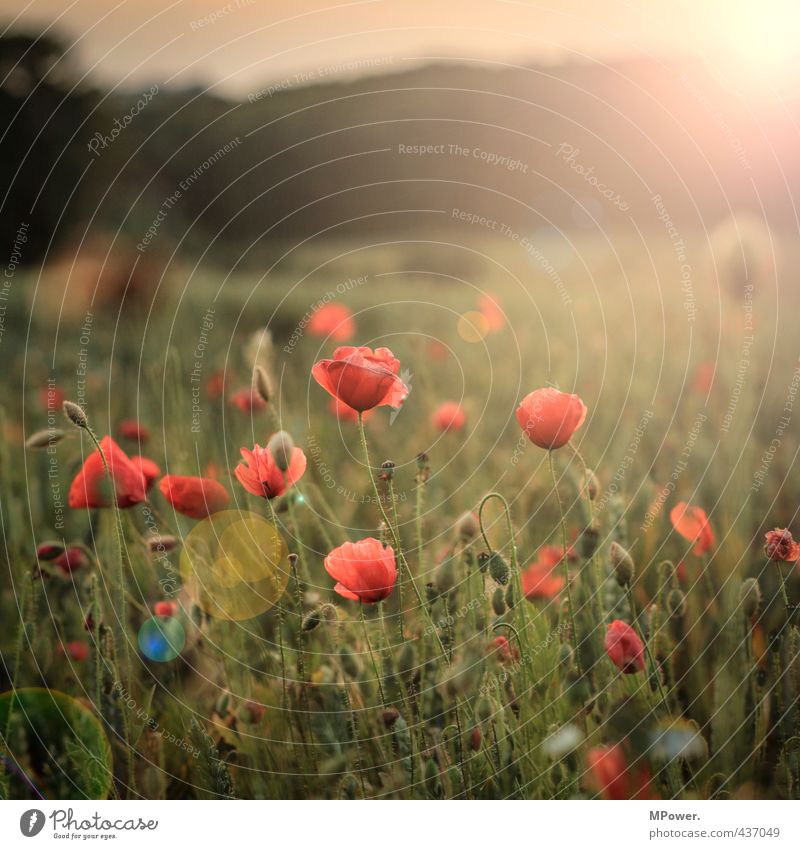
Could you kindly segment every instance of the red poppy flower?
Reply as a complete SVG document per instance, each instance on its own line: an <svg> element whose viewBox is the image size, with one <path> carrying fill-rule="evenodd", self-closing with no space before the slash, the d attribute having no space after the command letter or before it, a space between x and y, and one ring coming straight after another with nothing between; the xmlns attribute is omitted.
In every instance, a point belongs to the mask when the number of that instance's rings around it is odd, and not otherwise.
<svg viewBox="0 0 800 849"><path fill-rule="evenodd" d="M242 448L241 455L245 462L238 464L234 471L235 475L244 488L253 495L270 499L281 495L302 477L306 470L307 460L302 450L296 447L291 450L288 468L285 472L281 470L269 448L263 448L256 443L252 451Z"/></svg>
<svg viewBox="0 0 800 849"><path fill-rule="evenodd" d="M118 435L123 438L131 440L143 444L149 441L150 437L150 431L136 420L128 419L119 422L117 428Z"/></svg>
<svg viewBox="0 0 800 849"><path fill-rule="evenodd" d="M58 542L47 542L39 544L36 551L36 556L38 560L49 561L53 561L66 551L64 545Z"/></svg>
<svg viewBox="0 0 800 849"><path fill-rule="evenodd" d="M161 474L161 470L155 462L145 457L137 455L130 458L131 462L138 467L144 480L146 490L150 489L155 481Z"/></svg>
<svg viewBox="0 0 800 849"><path fill-rule="evenodd" d="M128 508L145 500L146 492L141 471L110 436L106 436L99 442L107 462L112 479L108 481L101 453L96 450L88 456L81 470L72 482L68 496L69 506L73 508L93 508L108 507L115 501L119 508Z"/></svg>
<svg viewBox="0 0 800 849"><path fill-rule="evenodd" d="M604 646L609 657L616 667L625 674L634 674L644 670L644 646L636 632L631 626L620 620L615 620L609 625L604 642Z"/></svg>
<svg viewBox="0 0 800 849"><path fill-rule="evenodd" d="M262 410L266 408L267 404L255 388L243 388L236 391L229 397L230 404L239 410L244 413L249 413Z"/></svg>
<svg viewBox="0 0 800 849"><path fill-rule="evenodd" d="M363 412L385 404L399 409L410 391L398 376L400 364L388 348L378 348L373 352L372 348L344 346L335 350L333 360L321 360L312 367L312 375L319 384L333 396L357 411Z"/></svg>
<svg viewBox="0 0 800 849"><path fill-rule="evenodd" d="M206 383L205 389L209 400L214 401L222 397L224 391L225 381L225 375L223 371L215 371L209 378Z"/></svg>
<svg viewBox="0 0 800 849"><path fill-rule="evenodd" d="M776 528L765 535L766 542L765 549L765 553L771 560L776 562L780 561L794 563L800 559L800 544L794 541L792 534L788 529L778 529Z"/></svg>
<svg viewBox="0 0 800 849"><path fill-rule="evenodd" d="M703 362L698 365L695 371L693 381L693 390L699 394L707 395L712 390L715 374L715 365L711 362Z"/></svg>
<svg viewBox="0 0 800 849"><path fill-rule="evenodd" d="M355 324L350 309L341 304L331 303L320 307L313 313L307 325L307 330L310 335L320 337L328 337L336 342L346 341L352 337L355 331Z"/></svg>
<svg viewBox="0 0 800 849"><path fill-rule="evenodd" d="M82 641L72 641L60 646L62 651L66 653L73 661L79 662L83 662L89 657L89 647L87 643Z"/></svg>
<svg viewBox="0 0 800 849"><path fill-rule="evenodd" d="M446 361L450 355L450 351L446 345L438 340L431 340L427 347L427 351L428 357L432 360L440 362Z"/></svg>
<svg viewBox="0 0 800 849"><path fill-rule="evenodd" d="M584 422L587 412L586 406L577 395L565 393L551 387L534 390L524 398L516 412L518 422L529 439L540 448L551 450L561 447L567 443L575 432Z"/></svg>
<svg viewBox="0 0 800 849"><path fill-rule="evenodd" d="M391 594L397 575L394 552L391 546L383 546L380 541L374 538L367 538L357 542L347 542L330 552L324 562L325 569L337 582L334 589L340 596L365 603L376 603L386 598Z"/></svg>
<svg viewBox="0 0 800 849"><path fill-rule="evenodd" d="M171 617L177 614L178 608L177 602L167 600L165 601L160 601L155 603L153 609L155 615L162 617Z"/></svg>
<svg viewBox="0 0 800 849"><path fill-rule="evenodd" d="M75 546L70 546L52 561L54 565L61 569L65 575L69 575L75 571L85 567L89 564L89 559L86 553L82 548Z"/></svg>
<svg viewBox="0 0 800 849"><path fill-rule="evenodd" d="M488 651L495 654L500 663L505 663L511 661L517 661L519 658L519 652L517 648L511 645L506 637L501 635L493 639L490 643Z"/></svg>
<svg viewBox="0 0 800 849"><path fill-rule="evenodd" d="M49 413L53 413L61 410L65 397L63 391L54 385L50 385L42 388L39 392L39 399L44 412Z"/></svg>
<svg viewBox="0 0 800 849"><path fill-rule="evenodd" d="M635 769L630 769L622 747L619 743L613 746L596 746L587 753L587 760L590 782L605 800L645 799L649 797L649 769L646 764L642 764Z"/></svg>
<svg viewBox="0 0 800 849"><path fill-rule="evenodd" d="M706 513L702 508L690 505L685 502L679 502L670 513L670 518L673 526L680 535L694 544L693 552L697 555L702 555L715 544L715 537Z"/></svg>
<svg viewBox="0 0 800 849"><path fill-rule="evenodd" d="M223 486L216 481L208 478L189 476L166 475L162 478L159 484L160 491L176 511L194 519L202 519L225 508L229 502L229 495Z"/></svg>
<svg viewBox="0 0 800 849"><path fill-rule="evenodd" d="M504 328L506 324L506 317L496 298L488 293L484 293L478 299L478 309L487 321L487 327L490 332L496 332Z"/></svg>
<svg viewBox="0 0 800 849"><path fill-rule="evenodd" d="M537 560L520 574L523 594L528 600L549 599L555 598L562 590L565 582L563 576L554 571L556 567L563 559L563 550L555 546L545 546L539 552Z"/></svg>
<svg viewBox="0 0 800 849"><path fill-rule="evenodd" d="M453 401L449 401L441 404L435 411L432 418L434 426L439 430L443 432L450 431L459 431L463 429L466 423L466 414L460 404Z"/></svg>
<svg viewBox="0 0 800 849"><path fill-rule="evenodd" d="M358 412L337 398L331 397L329 404L329 410L341 421L357 423L358 419ZM374 412L374 410L368 410L361 414L365 423Z"/></svg>

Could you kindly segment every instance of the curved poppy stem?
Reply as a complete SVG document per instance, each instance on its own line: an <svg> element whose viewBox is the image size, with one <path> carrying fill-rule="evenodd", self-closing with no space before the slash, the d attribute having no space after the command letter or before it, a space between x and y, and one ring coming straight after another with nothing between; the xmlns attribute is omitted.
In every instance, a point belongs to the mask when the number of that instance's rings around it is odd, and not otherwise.
<svg viewBox="0 0 800 849"><path fill-rule="evenodd" d="M561 529L562 533L563 553L562 558L568 605L568 612L572 634L572 640L578 672L582 676L582 667L579 654L578 637L575 621L568 564L568 544L566 524L560 493L558 489L558 484L552 450L548 450L548 458L553 484L559 511Z"/></svg>
<svg viewBox="0 0 800 849"><path fill-rule="evenodd" d="M444 660L449 665L448 656L437 630L431 612L423 600L418 588L413 574L409 567L402 548L398 532L391 522L383 504L371 464L363 419L363 414L359 411L358 420L362 449L376 501L382 517L389 531L403 571L408 576L420 606L426 611L431 627L436 638Z"/></svg>

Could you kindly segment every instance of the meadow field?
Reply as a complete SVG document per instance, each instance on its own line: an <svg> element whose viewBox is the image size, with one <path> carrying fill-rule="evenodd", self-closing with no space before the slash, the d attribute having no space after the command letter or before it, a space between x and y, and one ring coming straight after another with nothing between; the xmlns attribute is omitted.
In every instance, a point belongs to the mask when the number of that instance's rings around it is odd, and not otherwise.
<svg viewBox="0 0 800 849"><path fill-rule="evenodd" d="M274 250L262 273L218 273L211 264L173 265L152 292L128 294L121 307L92 304L91 287L72 277L65 292L45 287L35 272L18 270L3 312L0 495L5 567L0 598L0 795L7 798L390 798L394 799L797 798L800 794L800 572L790 536L764 538L773 529L797 530L800 352L796 329L796 245L781 237L742 274L734 272L738 247L713 246L703 232L682 234L684 259L665 230L635 236L489 236L481 222L466 222L455 237L331 241ZM359 365L358 380L401 381L403 402L343 410L311 372L341 346L388 348L399 366ZM538 389L577 395L587 409L544 448L522 426L517 407Z"/></svg>

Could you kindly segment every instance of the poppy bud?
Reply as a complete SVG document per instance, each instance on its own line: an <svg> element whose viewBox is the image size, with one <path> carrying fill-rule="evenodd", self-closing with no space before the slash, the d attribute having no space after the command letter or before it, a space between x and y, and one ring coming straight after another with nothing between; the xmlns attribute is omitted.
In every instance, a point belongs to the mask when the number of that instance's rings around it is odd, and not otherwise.
<svg viewBox="0 0 800 849"><path fill-rule="evenodd" d="M495 710L491 700L488 696L483 696L478 702L476 706L475 715L479 722L484 723L489 721L495 715Z"/></svg>
<svg viewBox="0 0 800 849"><path fill-rule="evenodd" d="M50 561L54 560L64 553L65 548L61 543L54 541L49 541L40 544L37 548L36 554L37 560Z"/></svg>
<svg viewBox="0 0 800 849"><path fill-rule="evenodd" d="M274 434L270 439L267 445L267 449L271 454L276 466L283 472L286 472L290 467L295 446L292 438L288 432L281 430Z"/></svg>
<svg viewBox="0 0 800 849"><path fill-rule="evenodd" d="M305 632L311 631L317 628L322 621L322 613L320 609L314 609L302 619L301 629Z"/></svg>
<svg viewBox="0 0 800 849"><path fill-rule="evenodd" d="M589 524L583 531L580 539L581 549L581 553L584 558L588 560L594 555L598 548L600 537L600 528L595 524Z"/></svg>
<svg viewBox="0 0 800 849"><path fill-rule="evenodd" d="M593 470L586 468L582 480L581 489L586 492L591 501L595 501L599 493L600 487L599 481Z"/></svg>
<svg viewBox="0 0 800 849"><path fill-rule="evenodd" d="M462 543L467 543L476 538L480 532L480 527L477 515L472 511L467 511L461 515L456 523L456 529L458 537Z"/></svg>
<svg viewBox="0 0 800 849"><path fill-rule="evenodd" d="M751 619L756 616L760 608L762 596L758 582L756 578L752 577L743 581L740 588L740 601L744 615L747 619Z"/></svg>
<svg viewBox="0 0 800 849"><path fill-rule="evenodd" d="M514 590L513 583L509 583L506 593L505 598L505 602L509 609L514 608Z"/></svg>
<svg viewBox="0 0 800 849"><path fill-rule="evenodd" d="M628 551L615 541L611 543L609 553L611 564L615 574L618 584L622 587L629 586L635 572L635 566L632 558Z"/></svg>
<svg viewBox="0 0 800 849"><path fill-rule="evenodd" d="M84 411L78 404L70 401L63 401L63 411L66 417L76 426L83 429L88 429L88 420Z"/></svg>
<svg viewBox="0 0 800 849"><path fill-rule="evenodd" d="M504 559L496 552L491 552L488 557L488 568L490 576L497 584L504 585L508 583L510 570Z"/></svg>
<svg viewBox="0 0 800 849"><path fill-rule="evenodd" d="M476 726L472 730L470 734L470 747L472 751L477 752L481 749L482 733L480 728Z"/></svg>
<svg viewBox="0 0 800 849"><path fill-rule="evenodd" d="M439 596L439 594L437 589L433 582L426 583L426 598L428 603L432 604L436 601Z"/></svg>
<svg viewBox="0 0 800 849"><path fill-rule="evenodd" d="M35 449L48 447L62 440L66 434L62 429L50 428L37 431L28 438L25 443L25 447L31 449Z"/></svg>
<svg viewBox="0 0 800 849"><path fill-rule="evenodd" d="M497 587L492 596L492 608L496 615L500 616L505 613L506 608L503 590L501 587Z"/></svg>
<svg viewBox="0 0 800 849"><path fill-rule="evenodd" d="M687 608L685 595L680 589L672 589L667 596L667 606L670 616L677 618L682 618L686 613Z"/></svg>
<svg viewBox="0 0 800 849"><path fill-rule="evenodd" d="M392 728L398 719L399 717L399 712L395 709L388 709L381 712L381 720L384 726L388 729Z"/></svg>
<svg viewBox="0 0 800 849"><path fill-rule="evenodd" d="M262 366L258 365L254 368L253 375L253 386L258 394L265 403L269 402L272 395L270 381L266 371Z"/></svg>
<svg viewBox="0 0 800 849"><path fill-rule="evenodd" d="M457 580L453 557L446 557L437 568L435 584L438 591L441 595L446 595L456 586Z"/></svg>
<svg viewBox="0 0 800 849"><path fill-rule="evenodd" d="M392 460L382 462L381 469L380 479L384 481L390 481L394 479L395 464Z"/></svg>

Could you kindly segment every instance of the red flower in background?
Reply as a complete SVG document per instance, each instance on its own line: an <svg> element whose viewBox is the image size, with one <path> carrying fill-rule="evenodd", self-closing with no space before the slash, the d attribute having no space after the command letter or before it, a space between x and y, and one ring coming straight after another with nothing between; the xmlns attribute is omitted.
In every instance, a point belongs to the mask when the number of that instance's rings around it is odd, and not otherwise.
<svg viewBox="0 0 800 849"><path fill-rule="evenodd" d="M478 309L487 321L487 329L491 332L496 332L502 329L506 326L506 317L496 298L488 293L484 293L478 299Z"/></svg>
<svg viewBox="0 0 800 849"><path fill-rule="evenodd" d="M144 480L145 488L148 492L157 478L161 475L161 471L158 465L153 461L145 457L137 455L130 458L132 464L138 468Z"/></svg>
<svg viewBox="0 0 800 849"><path fill-rule="evenodd" d="M534 390L524 398L516 412L517 421L529 439L538 447L549 450L560 448L568 442L574 433L585 421L587 409L579 396L562 392L551 387Z"/></svg>
<svg viewBox="0 0 800 849"><path fill-rule="evenodd" d="M649 767L644 763L634 769L629 769L623 748L619 743L613 746L596 746L587 753L587 764L589 772L589 781L605 800L643 799L649 798Z"/></svg>
<svg viewBox="0 0 800 849"><path fill-rule="evenodd" d="M609 625L604 642L604 646L609 657L616 667L625 674L634 674L644 670L644 646L636 631L628 624L620 620L615 620Z"/></svg>
<svg viewBox="0 0 800 849"><path fill-rule="evenodd" d="M127 419L119 422L117 426L117 432L120 437L143 444L149 441L150 437L150 433L148 429L135 420L131 419Z"/></svg>
<svg viewBox="0 0 800 849"><path fill-rule="evenodd" d="M44 412L49 413L53 413L61 410L65 397L64 392L54 385L50 385L39 390L39 399Z"/></svg>
<svg viewBox="0 0 800 849"><path fill-rule="evenodd" d="M224 391L225 379L225 373L221 370L213 373L206 382L206 393L209 399L213 401L217 400L222 397Z"/></svg>
<svg viewBox="0 0 800 849"><path fill-rule="evenodd" d="M451 431L459 431L463 429L466 423L466 414L461 405L453 401L448 401L443 403L437 408L433 414L432 420L435 427L442 432Z"/></svg>
<svg viewBox="0 0 800 849"><path fill-rule="evenodd" d="M234 471L235 475L244 488L253 495L270 499L281 495L305 474L307 462L305 456L300 448L293 448L290 455L288 469L284 472L278 465L269 448L263 448L256 443L252 451L242 448L241 453L245 463L238 464Z"/></svg>
<svg viewBox="0 0 800 849"><path fill-rule="evenodd" d="M111 506L115 502L119 508L128 508L145 500L146 496L144 481L141 471L110 436L106 436L99 442L111 473L111 480L108 479L100 452L96 450L88 456L81 470L72 482L68 496L68 505L73 508L98 508Z"/></svg>
<svg viewBox="0 0 800 849"><path fill-rule="evenodd" d="M335 350L333 360L321 360L312 367L312 375L319 384L333 396L358 412L363 412L385 404L399 409L408 394L408 389L398 376L400 364L388 348L378 348L373 352L372 348L344 346Z"/></svg>
<svg viewBox="0 0 800 849"><path fill-rule="evenodd" d="M319 307L312 315L307 326L307 330L310 335L321 337L328 337L336 342L346 341L352 337L355 331L355 323L353 319L351 310L342 304L332 303Z"/></svg>
<svg viewBox="0 0 800 849"><path fill-rule="evenodd" d="M553 546L544 546L538 553L537 560L520 574L523 594L528 600L549 599L555 598L563 589L565 582L564 576L553 571L563 559L563 549Z"/></svg>
<svg viewBox="0 0 800 849"><path fill-rule="evenodd" d="M788 529L778 529L776 528L765 535L766 542L765 549L766 555L773 561L778 562L780 561L794 563L800 559L800 544L794 541L792 534Z"/></svg>
<svg viewBox="0 0 800 849"><path fill-rule="evenodd" d="M229 502L229 495L223 486L216 481L208 478L188 476L167 475L162 478L159 484L160 491L176 511L194 519L202 519L225 508Z"/></svg>
<svg viewBox="0 0 800 849"><path fill-rule="evenodd" d="M715 365L711 362L703 362L698 365L694 373L693 386L694 391L700 394L708 394L712 390L715 374Z"/></svg>
<svg viewBox="0 0 800 849"><path fill-rule="evenodd" d="M73 572L85 567L89 564L89 559L86 553L82 548L75 546L70 546L52 561L54 565L61 569L65 575L69 575Z"/></svg>
<svg viewBox="0 0 800 849"><path fill-rule="evenodd" d="M715 537L706 513L702 508L690 505L685 502L679 502L670 513L670 519L675 530L687 540L694 543L693 551L697 555L702 555L715 544Z"/></svg>
<svg viewBox="0 0 800 849"><path fill-rule="evenodd" d="M517 661L520 655L518 650L510 644L508 639L504 636L498 636L491 641L488 652L495 653L500 663L505 663L511 661Z"/></svg>
<svg viewBox="0 0 800 849"><path fill-rule="evenodd" d="M340 596L365 603L376 603L386 598L391 594L397 575L394 552L391 546L383 546L380 541L374 538L367 538L357 542L347 542L330 552L324 562L325 569L337 582L334 589Z"/></svg>
<svg viewBox="0 0 800 849"><path fill-rule="evenodd" d="M72 641L60 646L61 651L67 654L73 661L79 662L83 662L89 657L89 647L87 643L82 641Z"/></svg>
<svg viewBox="0 0 800 849"><path fill-rule="evenodd" d="M228 400L230 404L245 414L266 409L267 404L258 392L254 387L240 389L231 394Z"/></svg>
<svg viewBox="0 0 800 849"><path fill-rule="evenodd" d="M173 617L178 611L178 604L174 601L167 600L163 601L155 602L153 609L155 615L162 617Z"/></svg>

